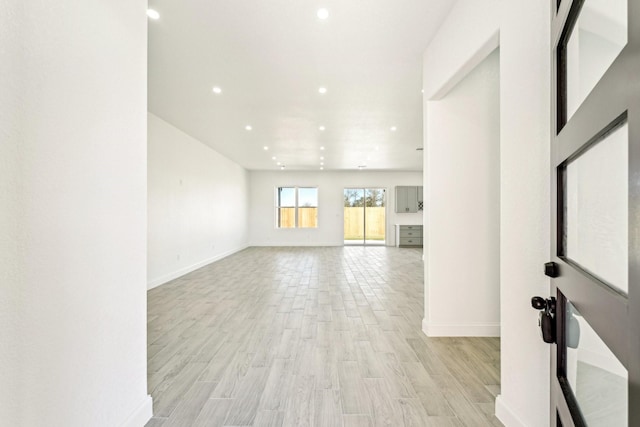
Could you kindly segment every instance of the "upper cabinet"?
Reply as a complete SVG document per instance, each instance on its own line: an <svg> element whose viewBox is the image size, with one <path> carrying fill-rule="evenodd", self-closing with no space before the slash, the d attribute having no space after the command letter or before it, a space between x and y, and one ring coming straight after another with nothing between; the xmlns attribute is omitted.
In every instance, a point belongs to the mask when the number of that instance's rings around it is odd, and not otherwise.
<svg viewBox="0 0 640 427"><path fill-rule="evenodd" d="M423 186L395 186L396 194L396 213L415 213L423 209Z"/></svg>

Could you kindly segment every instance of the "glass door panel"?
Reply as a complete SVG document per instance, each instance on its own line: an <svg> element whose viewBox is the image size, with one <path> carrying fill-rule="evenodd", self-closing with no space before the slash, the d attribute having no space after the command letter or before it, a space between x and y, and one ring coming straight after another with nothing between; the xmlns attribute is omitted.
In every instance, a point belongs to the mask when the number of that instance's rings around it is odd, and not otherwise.
<svg viewBox="0 0 640 427"><path fill-rule="evenodd" d="M381 188L359 189L348 188L344 190L344 245L385 245L386 241L386 190Z"/></svg>
<svg viewBox="0 0 640 427"><path fill-rule="evenodd" d="M628 372L622 364L587 321L570 302L566 302L566 316L565 327L566 337L564 352L566 352L566 377L572 392L578 404L582 416L588 427L624 427L628 425Z"/></svg>
<svg viewBox="0 0 640 427"><path fill-rule="evenodd" d="M365 224L365 244L371 244L384 245L385 243L386 230L385 205L385 189L365 189L365 216L364 220Z"/></svg>
<svg viewBox="0 0 640 427"><path fill-rule="evenodd" d="M344 241L345 245L361 245L365 243L364 209L365 195L364 189L344 189Z"/></svg>
<svg viewBox="0 0 640 427"><path fill-rule="evenodd" d="M566 217L564 223L565 256L586 271L626 294L628 289L628 124L624 123L567 164L565 173L564 207Z"/></svg>
<svg viewBox="0 0 640 427"><path fill-rule="evenodd" d="M561 44L561 56L560 63L566 67L564 84L566 89L566 118L565 122L569 120L593 89L620 53L628 41L627 30L627 0L584 0L583 4L574 7L574 12L579 14L568 27L568 32Z"/></svg>

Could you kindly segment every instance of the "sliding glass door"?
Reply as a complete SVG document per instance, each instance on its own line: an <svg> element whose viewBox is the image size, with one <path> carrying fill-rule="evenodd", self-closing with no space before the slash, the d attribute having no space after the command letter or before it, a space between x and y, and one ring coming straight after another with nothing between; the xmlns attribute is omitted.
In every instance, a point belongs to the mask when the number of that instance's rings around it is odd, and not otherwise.
<svg viewBox="0 0 640 427"><path fill-rule="evenodd" d="M345 245L385 245L386 227L386 190L382 188L346 188L344 191L344 241Z"/></svg>

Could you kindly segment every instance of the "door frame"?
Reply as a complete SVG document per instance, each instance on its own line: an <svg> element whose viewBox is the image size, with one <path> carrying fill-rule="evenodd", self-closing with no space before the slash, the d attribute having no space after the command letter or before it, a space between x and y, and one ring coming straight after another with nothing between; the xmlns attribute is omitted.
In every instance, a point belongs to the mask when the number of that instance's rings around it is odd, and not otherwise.
<svg viewBox="0 0 640 427"><path fill-rule="evenodd" d="M386 187L380 186L370 186L362 187L353 186L349 187L343 187L343 196L345 190L363 190L364 192L363 211L363 238L362 243L347 244L344 238L344 229L343 232L343 245L348 246L386 246L388 239L387 213L388 197L388 192ZM385 226L384 235L384 240L380 244L372 243L367 244L366 235L366 191L373 189L380 190L384 190L384 228ZM343 230L344 228L344 215L343 217Z"/></svg>

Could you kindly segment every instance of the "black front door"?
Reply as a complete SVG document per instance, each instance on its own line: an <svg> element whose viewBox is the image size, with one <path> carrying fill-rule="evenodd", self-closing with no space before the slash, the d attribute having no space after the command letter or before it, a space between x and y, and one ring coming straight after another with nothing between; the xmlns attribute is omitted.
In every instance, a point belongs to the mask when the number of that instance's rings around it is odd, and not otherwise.
<svg viewBox="0 0 640 427"><path fill-rule="evenodd" d="M552 33L554 73L553 98L552 177L552 262L546 270L552 278L552 295L557 299L548 303L555 318L555 333L551 364L551 426L640 426L640 55L640 0L553 0Z"/></svg>

